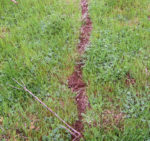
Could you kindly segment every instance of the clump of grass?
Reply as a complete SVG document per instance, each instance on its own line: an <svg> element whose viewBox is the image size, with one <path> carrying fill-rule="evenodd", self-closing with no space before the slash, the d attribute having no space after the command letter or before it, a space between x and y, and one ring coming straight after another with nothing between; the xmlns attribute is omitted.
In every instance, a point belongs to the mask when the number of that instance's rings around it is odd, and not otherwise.
<svg viewBox="0 0 150 141"><path fill-rule="evenodd" d="M8 0L2 0L0 3L0 66L0 118L3 119L0 123L0 139L8 139L12 140L29 139L38 140L43 138L43 140L50 139L56 139L69 140L70 136L64 129L60 129L59 127L60 122L54 118L37 103L34 101L22 91L13 89L8 85L17 85L13 82L12 77L18 80L22 79L30 90L45 102L49 106L53 108L64 120L70 124L76 120L77 116L77 111L73 96L74 96L65 84L68 76L72 73L76 57L77 56L75 50L78 43L79 31L81 23L80 21L79 0L72 1L50 0L18 0L18 6Z"/></svg>
<svg viewBox="0 0 150 141"><path fill-rule="evenodd" d="M90 15L92 19L93 23L93 29L91 37L91 44L89 48L88 48L84 57L85 63L83 70L84 79L88 85L88 95L92 110L87 112L84 119L87 124L84 135L87 140L91 139L96 140L149 140L149 104L150 106L149 97L149 85L150 81L149 76L150 67L149 60L149 39L150 35L149 31L150 23L148 17L149 13L148 10L149 4L147 0L142 1L138 0L117 0L119 1L111 0L96 0L94 1L90 1ZM109 127L105 128L105 122L103 118L105 111L108 111L117 115L123 114L124 119L122 120L120 124L115 124L114 114L107 114L111 120L111 124L108 123ZM130 73L130 78L127 77Z"/></svg>

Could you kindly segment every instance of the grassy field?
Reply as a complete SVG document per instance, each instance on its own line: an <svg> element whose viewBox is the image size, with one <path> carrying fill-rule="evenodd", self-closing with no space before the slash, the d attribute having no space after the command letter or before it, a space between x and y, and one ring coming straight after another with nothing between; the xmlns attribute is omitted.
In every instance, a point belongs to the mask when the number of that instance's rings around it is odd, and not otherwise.
<svg viewBox="0 0 150 141"><path fill-rule="evenodd" d="M25 92L13 88L10 86L18 86L12 79L19 81L23 80L27 88L31 91L63 118L67 123L72 124L78 119L77 107L74 98L76 94L71 92L67 85L67 79L73 72L76 60L78 56L76 48L79 41L79 37L81 24L81 15L80 0L18 0L17 6L9 0L0 0L0 140L4 141L8 140L12 141L19 140L36 141L40 140L45 141L63 141L71 140L71 135L61 128L62 123L57 119ZM83 57L84 62L83 73L84 80L87 85L87 93L91 107L84 116L84 140L89 141L150 141L150 45L150 4L149 0L89 0L89 11L91 19L93 23L93 30L90 40L90 44Z"/></svg>
<svg viewBox="0 0 150 141"><path fill-rule="evenodd" d="M32 99L27 93L11 88L10 85L17 86L17 84L12 80L13 78L19 81L23 80L27 87L29 89L42 100L67 122L71 124L77 120L77 110L74 99L75 94L72 94L70 89L67 86L67 78L73 71L75 60L77 56L76 51L76 47L78 43L79 34L81 23L80 19L81 15L80 11L79 0L56 0L18 0L18 6L9 0L1 0L0 3L0 140L38 140L43 139L43 141L53 139L57 140L61 138L61 140L70 140L70 135L65 130L60 128L61 123L39 104Z"/></svg>
<svg viewBox="0 0 150 141"><path fill-rule="evenodd" d="M123 141L146 141L150 140L150 39L150 21L148 17L150 12L150 4L149 0L90 0L89 6L90 14L93 24L93 29L91 37L91 44L87 50L84 57L85 63L83 70L85 82L88 84L88 88L87 92L91 106L91 109L84 116L84 121L86 125L85 133L84 133L86 140L103 140L110 141L114 140Z"/></svg>

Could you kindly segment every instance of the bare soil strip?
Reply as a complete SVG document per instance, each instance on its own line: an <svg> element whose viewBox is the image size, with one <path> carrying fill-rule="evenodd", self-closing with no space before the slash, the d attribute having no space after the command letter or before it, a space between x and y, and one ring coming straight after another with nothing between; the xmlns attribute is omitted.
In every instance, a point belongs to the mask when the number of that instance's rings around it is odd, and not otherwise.
<svg viewBox="0 0 150 141"><path fill-rule="evenodd" d="M87 108L89 107L89 104L88 99L86 93L86 85L83 80L82 75L82 67L84 64L82 63L82 59L78 60L80 61L77 61L77 65L75 66L75 70L72 75L68 78L68 87L72 89L73 92L76 92L77 96L76 95L76 100L78 112L78 119L74 125L74 128L78 131L82 133L83 133L84 127L84 125L82 121L83 117L82 118L82 113L85 113ZM81 58L84 52L86 48L89 43L89 41L92 29L92 23L89 16L88 9L88 4L87 0L81 0L82 16L83 25L82 25L80 33L80 41L77 47L78 52L80 55Z"/></svg>

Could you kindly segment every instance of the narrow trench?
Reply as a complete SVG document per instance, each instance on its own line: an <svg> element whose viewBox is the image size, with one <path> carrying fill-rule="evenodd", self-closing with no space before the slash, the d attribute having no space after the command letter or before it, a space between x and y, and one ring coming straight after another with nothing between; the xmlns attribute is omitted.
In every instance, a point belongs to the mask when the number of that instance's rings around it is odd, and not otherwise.
<svg viewBox="0 0 150 141"><path fill-rule="evenodd" d="M84 127L84 125L82 121L83 118L82 113L85 113L88 107L90 107L88 100L88 98L86 94L86 85L84 81L83 82L82 71L82 66L84 65L82 60L82 56L84 53L86 48L89 43L89 41L92 29L92 24L91 20L89 16L88 9L88 1L86 0L81 0L82 16L82 20L83 24L80 30L80 34L79 43L77 47L77 50L80 56L78 60L79 61L76 61L77 66L76 64L73 74L68 78L68 86L71 90L77 94L75 99L76 99L77 108L78 112L78 120L74 123L73 127L83 135ZM78 140L80 140L79 138Z"/></svg>

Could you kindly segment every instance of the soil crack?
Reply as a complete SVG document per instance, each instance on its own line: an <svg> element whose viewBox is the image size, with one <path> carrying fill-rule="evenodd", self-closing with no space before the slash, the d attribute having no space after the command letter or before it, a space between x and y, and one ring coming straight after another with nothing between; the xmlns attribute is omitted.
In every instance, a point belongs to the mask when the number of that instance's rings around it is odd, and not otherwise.
<svg viewBox="0 0 150 141"><path fill-rule="evenodd" d="M89 43L89 41L92 29L92 24L91 20L89 16L88 9L88 1L86 0L81 0L82 16L83 25L82 26L80 30L80 37L79 39L80 41L77 47L78 52L80 55L80 61L77 61L77 66L76 64L75 69L73 73L68 79L68 87L72 89L73 92L76 92L77 96L76 95L76 100L78 112L78 120L75 122L74 127L76 130L82 133L83 133L84 127L84 125L82 121L83 118L82 113L85 113L87 108L89 107L88 96L87 98L86 91L86 85L84 81L83 82L82 73L82 67L84 64L82 62L82 58L81 60L83 53L84 53L86 48ZM79 138L78 140L80 140Z"/></svg>

